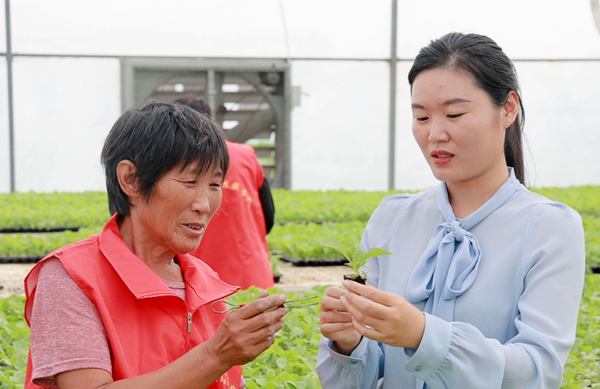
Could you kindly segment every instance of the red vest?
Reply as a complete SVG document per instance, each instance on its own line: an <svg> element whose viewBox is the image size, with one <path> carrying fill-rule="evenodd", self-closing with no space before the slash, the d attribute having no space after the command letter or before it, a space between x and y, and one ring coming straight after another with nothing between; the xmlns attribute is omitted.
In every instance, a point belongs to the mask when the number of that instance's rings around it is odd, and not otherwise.
<svg viewBox="0 0 600 389"><path fill-rule="evenodd" d="M84 240L64 247L48 255L45 259L54 257L59 259L69 275L97 307L107 333L112 357L113 377L115 381L145 374L158 370L182 356L193 347L206 341L214 334L225 315L212 312L211 303L234 293L239 289L221 281L209 267L190 255L178 255L177 259L184 275L186 287L186 302L177 295L142 261L132 253L121 237L115 215L108 221L101 234L92 236ZM31 271L25 281L26 302L25 317L29 324L34 301L40 262ZM212 389L240 388L242 366L235 366L209 387ZM25 388L40 388L31 382L32 365L29 357Z"/></svg>
<svg viewBox="0 0 600 389"><path fill-rule="evenodd" d="M212 218L202 239L199 248L189 254L201 259L217 272L222 280L232 285L237 285L245 289L254 286L264 289L270 288L274 286L273 274L270 266L265 220L258 193L264 181L264 172L258 160L252 147L246 145L227 141L230 158L230 167L223 185L223 196L221 206Z"/></svg>

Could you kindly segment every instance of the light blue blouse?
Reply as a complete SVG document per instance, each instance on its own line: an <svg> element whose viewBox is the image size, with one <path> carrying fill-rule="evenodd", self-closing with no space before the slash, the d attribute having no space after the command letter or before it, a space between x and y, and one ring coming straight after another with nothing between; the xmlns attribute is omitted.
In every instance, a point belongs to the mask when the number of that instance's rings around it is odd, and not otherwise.
<svg viewBox="0 0 600 389"><path fill-rule="evenodd" d="M426 313L426 327L419 349L413 350L393 347L364 338L350 356L342 356L331 349L331 341L323 337L319 349L317 370L324 389L375 388L383 377L383 388L421 389L424 381L429 388L494 388L545 389L560 387L565 363L574 341L585 270L584 234L581 217L569 207L529 191L518 182L511 169L510 178L487 203L467 218L461 220L454 217L444 184L415 195L395 195L386 197L372 216L364 232L361 244L364 250L380 247L394 254L372 258L368 264L368 282L381 290L401 295ZM451 246L450 260L442 258Z"/></svg>

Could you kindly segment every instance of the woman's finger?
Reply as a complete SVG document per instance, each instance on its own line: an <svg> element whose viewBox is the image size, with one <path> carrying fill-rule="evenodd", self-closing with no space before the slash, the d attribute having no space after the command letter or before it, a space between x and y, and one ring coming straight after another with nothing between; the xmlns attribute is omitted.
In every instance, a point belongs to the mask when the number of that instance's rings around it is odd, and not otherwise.
<svg viewBox="0 0 600 389"><path fill-rule="evenodd" d="M232 314L236 315L238 319L243 320L253 317L266 311L274 308L282 306L285 301L286 297L284 294L276 294L263 297L260 297L248 304L247 304L240 308L235 310Z"/></svg>
<svg viewBox="0 0 600 389"><path fill-rule="evenodd" d="M349 322L329 323L327 323L321 324L320 327L322 334L329 338L328 334L329 335L332 335L338 332L346 330L353 327L352 321Z"/></svg>
<svg viewBox="0 0 600 389"><path fill-rule="evenodd" d="M346 292L342 289L337 287L331 287L326 290L326 295L330 297L338 298L342 296Z"/></svg>
<svg viewBox="0 0 600 389"><path fill-rule="evenodd" d="M261 313L243 321L243 327L238 330L249 333L252 333L260 330L270 325L279 321L289 312L289 308L284 307Z"/></svg>
<svg viewBox="0 0 600 389"><path fill-rule="evenodd" d="M342 302L341 302L339 298L334 298L325 296L321 302L321 311L346 311L346 309Z"/></svg>
<svg viewBox="0 0 600 389"><path fill-rule="evenodd" d="M376 318L381 319L388 319L392 308L382 305L378 302L369 300L363 297L352 292L348 291L346 295L340 298L342 302L346 301L351 304L352 307L358 310L365 315ZM346 304L346 310L348 307Z"/></svg>
<svg viewBox="0 0 600 389"><path fill-rule="evenodd" d="M380 290L368 284L367 285L363 285L353 281L344 280L343 284L348 290L360 296L366 297L368 299L376 302L382 305L390 307L394 305L396 295L386 292Z"/></svg>
<svg viewBox="0 0 600 389"><path fill-rule="evenodd" d="M341 301L346 303L346 307L349 313L353 318L353 320L358 322L364 326L365 325L372 327L378 330L380 330L385 327L386 320L375 316L373 316L369 313L365 312L358 307L354 305L354 302L350 302L347 298L347 296L342 296ZM359 296L353 295L358 299L367 301ZM370 307L370 311L376 310L378 309ZM377 304L371 302L369 304Z"/></svg>
<svg viewBox="0 0 600 389"><path fill-rule="evenodd" d="M352 323L352 327L361 335L365 337L379 342L386 343L386 338L383 333L382 333L375 328L370 328L366 327L355 319L353 319Z"/></svg>
<svg viewBox="0 0 600 389"><path fill-rule="evenodd" d="M328 323L347 322L351 322L352 318L352 317L349 313L345 312L331 311L326 311L328 312L323 312L320 317L320 322L321 324Z"/></svg>
<svg viewBox="0 0 600 389"><path fill-rule="evenodd" d="M247 339L248 344L254 345L262 343L266 339L270 337L274 337L277 332L283 327L284 323L284 319L282 318L276 322L262 328L252 333L250 333Z"/></svg>

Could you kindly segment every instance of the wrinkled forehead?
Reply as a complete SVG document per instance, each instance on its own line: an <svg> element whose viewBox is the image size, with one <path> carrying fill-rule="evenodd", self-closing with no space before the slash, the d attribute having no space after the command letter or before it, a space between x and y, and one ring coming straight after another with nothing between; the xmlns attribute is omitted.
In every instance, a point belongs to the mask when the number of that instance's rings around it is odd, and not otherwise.
<svg viewBox="0 0 600 389"><path fill-rule="evenodd" d="M223 169L222 162L219 158L215 157L211 159L206 158L204 159L198 159L190 162L182 161L174 167L174 169L184 173L188 173L195 176L207 175L224 177L224 173Z"/></svg>

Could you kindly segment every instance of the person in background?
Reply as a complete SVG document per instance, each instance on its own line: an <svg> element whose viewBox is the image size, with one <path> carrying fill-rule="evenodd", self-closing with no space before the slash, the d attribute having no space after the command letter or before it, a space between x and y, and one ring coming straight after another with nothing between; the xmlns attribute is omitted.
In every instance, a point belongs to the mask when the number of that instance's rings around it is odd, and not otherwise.
<svg viewBox="0 0 600 389"><path fill-rule="evenodd" d="M214 215L205 236L198 248L190 253L211 266L225 282L240 286L243 290L253 286L263 289L274 287L274 278L270 263L268 246L266 236L274 225L275 208L267 179L252 147L238 143L226 141L230 159L229 169L223 184L223 198L220 209ZM194 97L183 97L173 102L190 107L211 117L211 109L204 99Z"/></svg>
<svg viewBox="0 0 600 389"><path fill-rule="evenodd" d="M413 134L434 175L442 184L418 194L393 195L385 198L370 219L363 235L361 246L365 251L378 246L392 253L369 259L367 286L344 280L345 291L336 287L330 288L322 302L321 329L323 336L319 351L317 371L324 388L367 389L379 387L409 389L476 388L505 389L558 389L561 385L564 365L575 340L578 313L585 273L585 252L582 220L578 213L564 204L549 200L525 188L522 142L523 110L515 68L499 46L490 38L476 34L449 33L420 50L408 75L412 98Z"/></svg>
<svg viewBox="0 0 600 389"><path fill-rule="evenodd" d="M240 289L222 281L210 267L188 253L197 248L213 215L221 202L222 188L229 164L227 148L220 126L207 116L181 105L152 101L128 110L117 120L107 137L102 151L111 217L100 234L61 248L48 255L33 268L25 280L26 301L25 316L31 328L31 340L25 388L96 389L138 388L183 389L235 389L245 387L241 368L273 344L275 334L282 326L288 308L283 307L285 295L270 295L265 291L254 301L228 314L223 299Z"/></svg>

